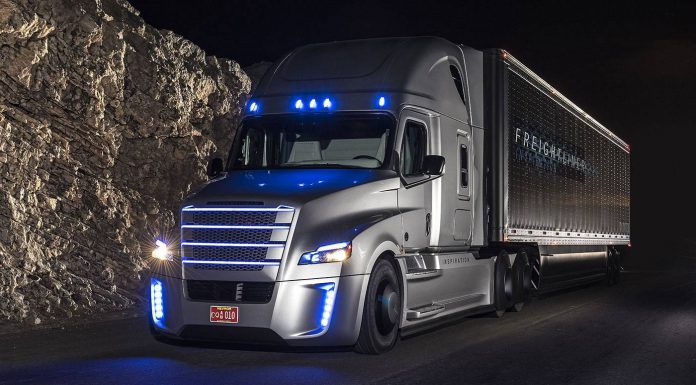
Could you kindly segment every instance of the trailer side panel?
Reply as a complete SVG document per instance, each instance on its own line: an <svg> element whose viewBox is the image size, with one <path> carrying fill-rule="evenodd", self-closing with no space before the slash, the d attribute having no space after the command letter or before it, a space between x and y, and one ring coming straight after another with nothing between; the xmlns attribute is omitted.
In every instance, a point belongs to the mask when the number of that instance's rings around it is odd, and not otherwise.
<svg viewBox="0 0 696 385"><path fill-rule="evenodd" d="M630 159L628 146L611 132L602 126L512 57L503 52L498 63L503 66L504 84L499 86L503 101L498 107L503 115L502 126L492 128L502 131L502 161L500 165L503 183L503 205L502 241L534 242L541 245L603 245L628 243L630 230Z"/></svg>

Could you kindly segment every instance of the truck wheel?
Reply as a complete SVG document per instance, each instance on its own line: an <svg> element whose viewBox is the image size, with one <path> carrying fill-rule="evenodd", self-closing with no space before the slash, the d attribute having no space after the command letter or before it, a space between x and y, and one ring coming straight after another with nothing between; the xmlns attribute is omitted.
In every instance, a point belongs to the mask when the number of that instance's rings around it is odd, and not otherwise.
<svg viewBox="0 0 696 385"><path fill-rule="evenodd" d="M621 282L621 274L623 270L622 262L622 258L623 256L621 250L618 248L614 248L615 273L615 283L618 284Z"/></svg>
<svg viewBox="0 0 696 385"><path fill-rule="evenodd" d="M512 280L513 282L512 305L509 310L516 312L521 311L524 306L529 300L531 296L531 267L526 251L523 250L518 252L513 265L512 270L513 275Z"/></svg>
<svg viewBox="0 0 696 385"><path fill-rule="evenodd" d="M396 343L399 333L399 326L401 318L401 296L400 287L396 272L393 266L389 261L382 259L375 264L369 280L364 306L360 334L355 349L358 353L369 354L379 354L390 350Z"/></svg>
<svg viewBox="0 0 696 385"><path fill-rule="evenodd" d="M619 256L617 251L614 247L609 247L607 253L607 284L610 286L620 283L621 265L620 267Z"/></svg>
<svg viewBox="0 0 696 385"><path fill-rule="evenodd" d="M512 299L512 274L508 254L505 250L501 250L498 255L495 262L494 289L494 304L495 308L494 315L499 318L503 316L505 312L510 306Z"/></svg>

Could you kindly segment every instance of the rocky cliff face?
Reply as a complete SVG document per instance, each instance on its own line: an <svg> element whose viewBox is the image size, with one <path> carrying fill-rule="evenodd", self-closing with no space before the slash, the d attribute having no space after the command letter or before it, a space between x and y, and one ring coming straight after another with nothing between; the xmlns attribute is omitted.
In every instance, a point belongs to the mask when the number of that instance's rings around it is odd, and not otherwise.
<svg viewBox="0 0 696 385"><path fill-rule="evenodd" d="M226 152L251 81L234 61L207 56L196 45L170 32L158 30L146 24L125 0L0 0L0 320L36 323L88 313L122 309L138 302L153 237L174 228L176 207L191 187L204 180L207 160L215 151Z"/></svg>

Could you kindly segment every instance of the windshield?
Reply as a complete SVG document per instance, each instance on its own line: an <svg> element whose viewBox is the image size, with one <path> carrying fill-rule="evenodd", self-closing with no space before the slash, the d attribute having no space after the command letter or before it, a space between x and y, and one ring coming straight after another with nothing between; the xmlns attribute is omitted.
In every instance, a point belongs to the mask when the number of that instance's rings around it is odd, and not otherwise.
<svg viewBox="0 0 696 385"><path fill-rule="evenodd" d="M322 114L267 116L247 119L243 122L230 153L228 169L308 168L379 168L388 163L394 128L394 120L386 114L365 114L346 113L342 114Z"/></svg>

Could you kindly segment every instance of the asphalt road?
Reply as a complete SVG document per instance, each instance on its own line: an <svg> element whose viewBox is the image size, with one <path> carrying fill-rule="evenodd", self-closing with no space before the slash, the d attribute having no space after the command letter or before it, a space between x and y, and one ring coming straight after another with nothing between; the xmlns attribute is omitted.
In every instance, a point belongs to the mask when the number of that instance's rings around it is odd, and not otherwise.
<svg viewBox="0 0 696 385"><path fill-rule="evenodd" d="M0 336L0 384L285 384L451 384L696 384L696 273L683 272L651 273L628 272L619 286L609 287L599 284L563 292L537 299L520 313L509 313L500 319L481 317L469 318L399 342L395 350L383 356L366 356L348 352L273 352L210 347L181 347L162 344L150 338L143 317L71 326L55 330L40 330Z"/></svg>

